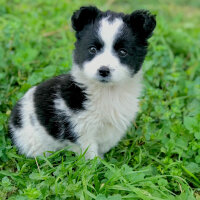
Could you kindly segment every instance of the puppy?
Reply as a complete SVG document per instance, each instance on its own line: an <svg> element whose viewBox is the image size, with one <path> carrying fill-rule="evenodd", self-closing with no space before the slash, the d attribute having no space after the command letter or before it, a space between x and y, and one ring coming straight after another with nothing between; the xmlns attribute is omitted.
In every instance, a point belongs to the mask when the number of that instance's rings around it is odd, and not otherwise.
<svg viewBox="0 0 200 200"><path fill-rule="evenodd" d="M40 155L47 151L55 151L67 146L74 152L86 151L86 159L92 159L96 156L102 156L119 142L125 134L127 129L131 124L138 110L138 100L142 87L141 83L142 77L141 67L147 52L148 40L151 36L156 24L155 17L145 10L138 10L129 15L109 11L103 12L95 7L90 6L88 7L82 7L74 13L71 19L73 28L76 33L76 39L72 69L69 73L55 77L29 89L22 99L17 103L12 112L9 124L9 129L14 143L18 148L20 153L24 154L28 157L32 157Z"/></svg>

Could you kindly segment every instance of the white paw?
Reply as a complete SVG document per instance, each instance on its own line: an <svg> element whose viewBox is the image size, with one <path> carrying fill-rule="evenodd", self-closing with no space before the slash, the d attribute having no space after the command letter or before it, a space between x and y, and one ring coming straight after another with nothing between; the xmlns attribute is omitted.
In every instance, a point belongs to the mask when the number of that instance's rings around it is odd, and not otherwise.
<svg viewBox="0 0 200 200"><path fill-rule="evenodd" d="M99 156L97 152L93 151L92 151L88 149L86 153L85 152L85 157L87 160L91 160L98 156Z"/></svg>

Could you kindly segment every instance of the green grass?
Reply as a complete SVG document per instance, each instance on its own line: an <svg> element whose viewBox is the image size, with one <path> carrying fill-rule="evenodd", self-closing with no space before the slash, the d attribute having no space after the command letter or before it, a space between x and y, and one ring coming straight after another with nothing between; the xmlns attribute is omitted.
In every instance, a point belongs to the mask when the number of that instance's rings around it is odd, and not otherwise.
<svg viewBox="0 0 200 200"><path fill-rule="evenodd" d="M156 0L146 1L121 0L98 1L94 3L104 10L108 8L118 11L129 12L139 8L149 9L157 15L157 27L154 35L150 41L149 53L143 66L144 76L144 90L141 96L140 111L135 122L128 132L127 137L122 140L118 146L105 155L105 160L95 159L87 162L82 155L79 156L65 149L55 153L48 157L43 156L36 159L28 159L18 154L16 148L12 146L8 133L8 120L13 106L16 102L30 87L58 74L64 73L70 69L72 63L71 59L75 37L70 25L70 17L75 9L82 5L88 5L94 2L85 0L61 0L57 1L43 0L0 0L0 199L24 200L29 199L46 199L50 200L69 199L125 200L130 199L159 200L163 199L170 200L187 200L200 199L200 28L199 24L200 18L200 4L198 0L186 1L177 0L173 1L160 1Z"/></svg>

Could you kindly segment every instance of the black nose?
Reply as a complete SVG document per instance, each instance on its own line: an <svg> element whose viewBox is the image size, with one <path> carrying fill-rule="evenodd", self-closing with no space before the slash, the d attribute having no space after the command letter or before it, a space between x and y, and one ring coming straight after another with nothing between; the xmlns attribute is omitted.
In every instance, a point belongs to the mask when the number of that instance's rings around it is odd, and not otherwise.
<svg viewBox="0 0 200 200"><path fill-rule="evenodd" d="M100 76L105 77L106 77L110 75L110 69L108 67L104 66L100 67L98 71Z"/></svg>

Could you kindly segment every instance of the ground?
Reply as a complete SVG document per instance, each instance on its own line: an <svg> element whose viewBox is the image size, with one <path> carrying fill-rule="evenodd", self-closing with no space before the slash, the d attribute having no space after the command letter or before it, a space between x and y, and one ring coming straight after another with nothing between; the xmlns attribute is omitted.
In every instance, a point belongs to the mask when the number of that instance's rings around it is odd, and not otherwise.
<svg viewBox="0 0 200 200"><path fill-rule="evenodd" d="M15 200L38 199L56 200L61 199L83 199L112 200L131 199L157 200L161 199L172 200L187 200L200 199L200 61L200 2L196 0L188 1L184 0L166 1L156 0L142 1L122 0L95 1L83 0L61 0L57 1L33 0L0 0L0 199L11 199ZM18 154L16 148L12 146L8 133L8 120L13 106L16 102L30 87L58 74L64 73L70 69L74 39L74 34L70 26L70 17L75 9L88 4L96 5L103 10L110 9L129 13L136 9L150 9L157 17L157 25L154 35L150 41L149 52L143 65L144 77L144 89L141 96L140 111L133 125L127 133L127 137L122 140L118 146L105 155L105 159L96 158L86 162L83 155L78 156L66 149L53 153L50 157L42 156L35 159L28 159Z"/></svg>

